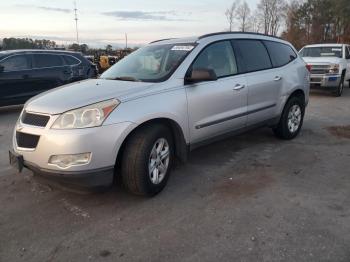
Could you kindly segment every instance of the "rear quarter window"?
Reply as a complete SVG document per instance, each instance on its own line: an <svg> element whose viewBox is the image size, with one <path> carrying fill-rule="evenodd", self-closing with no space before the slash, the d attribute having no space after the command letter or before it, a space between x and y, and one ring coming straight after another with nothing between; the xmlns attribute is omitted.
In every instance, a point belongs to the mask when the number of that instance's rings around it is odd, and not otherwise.
<svg viewBox="0 0 350 262"><path fill-rule="evenodd" d="M69 65L77 65L81 63L81 61L77 58L74 57L70 55L62 55L63 59L64 59L66 64Z"/></svg>
<svg viewBox="0 0 350 262"><path fill-rule="evenodd" d="M237 58L240 70L243 73L258 71L262 70L271 69L272 67L271 61L268 53L266 48L263 43L259 40L252 40L233 40L234 49L238 53Z"/></svg>
<svg viewBox="0 0 350 262"><path fill-rule="evenodd" d="M269 53L274 67L280 67L285 65L296 59L297 56L293 49L289 46L285 44L276 42L268 41L264 41Z"/></svg>
<svg viewBox="0 0 350 262"><path fill-rule="evenodd" d="M63 61L60 55L42 54L35 54L33 55L34 61L34 67L37 68L46 68L53 67L64 66Z"/></svg>

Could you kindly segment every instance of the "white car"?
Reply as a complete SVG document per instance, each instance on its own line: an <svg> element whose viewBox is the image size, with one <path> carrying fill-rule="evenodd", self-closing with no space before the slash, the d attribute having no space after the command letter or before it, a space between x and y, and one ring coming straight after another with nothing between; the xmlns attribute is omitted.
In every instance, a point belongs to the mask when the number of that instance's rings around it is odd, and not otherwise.
<svg viewBox="0 0 350 262"><path fill-rule="evenodd" d="M311 74L310 83L312 88L319 88L331 90L337 96L341 96L344 88L344 84L346 81L350 81L350 46L343 44L318 44L314 45L309 45L304 47L299 52L301 56L308 65L310 69Z"/></svg>

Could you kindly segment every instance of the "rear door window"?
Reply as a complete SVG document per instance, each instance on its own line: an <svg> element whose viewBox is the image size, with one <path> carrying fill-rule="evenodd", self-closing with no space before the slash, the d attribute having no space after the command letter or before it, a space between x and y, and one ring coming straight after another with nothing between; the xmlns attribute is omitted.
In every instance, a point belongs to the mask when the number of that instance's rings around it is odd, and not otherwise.
<svg viewBox="0 0 350 262"><path fill-rule="evenodd" d="M63 61L60 55L42 54L35 54L33 55L34 59L34 67L37 68L46 68L63 66Z"/></svg>
<svg viewBox="0 0 350 262"><path fill-rule="evenodd" d="M0 66L4 68L4 72L17 71L25 70L30 69L30 61L28 56L26 55L16 55L9 57L0 62Z"/></svg>
<svg viewBox="0 0 350 262"><path fill-rule="evenodd" d="M76 65L80 64L80 60L72 56L68 55L64 55L61 57L63 57L67 65Z"/></svg>
<svg viewBox="0 0 350 262"><path fill-rule="evenodd" d="M192 66L192 69L211 69L215 72L217 77L222 77L237 74L237 67L235 58L231 44L229 41L221 41L223 42L218 42L210 45L204 49L196 59Z"/></svg>
<svg viewBox="0 0 350 262"><path fill-rule="evenodd" d="M289 46L288 45L276 42L268 41L264 41L269 53L274 67L280 67L285 65L296 59L297 56L293 49Z"/></svg>
<svg viewBox="0 0 350 262"><path fill-rule="evenodd" d="M262 42L258 40L242 39L243 40L234 40L232 41L236 51L238 52L237 57L240 70L243 73L258 71L262 70L271 69L272 67L271 61L268 53L266 48Z"/></svg>

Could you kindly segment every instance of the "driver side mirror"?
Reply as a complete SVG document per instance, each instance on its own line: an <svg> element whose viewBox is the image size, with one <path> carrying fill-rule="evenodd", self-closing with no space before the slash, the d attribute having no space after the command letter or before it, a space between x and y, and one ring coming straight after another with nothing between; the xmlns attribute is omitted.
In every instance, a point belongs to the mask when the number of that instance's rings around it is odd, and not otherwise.
<svg viewBox="0 0 350 262"><path fill-rule="evenodd" d="M190 76L189 77L185 77L185 82L186 84L190 84L208 81L215 81L218 79L213 69L195 69L190 72Z"/></svg>

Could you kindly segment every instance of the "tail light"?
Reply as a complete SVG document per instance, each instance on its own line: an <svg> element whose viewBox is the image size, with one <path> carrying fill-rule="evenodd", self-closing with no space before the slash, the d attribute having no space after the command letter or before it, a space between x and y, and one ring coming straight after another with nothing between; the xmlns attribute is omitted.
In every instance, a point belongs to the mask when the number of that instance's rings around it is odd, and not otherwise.
<svg viewBox="0 0 350 262"><path fill-rule="evenodd" d="M312 66L313 65L307 64L306 63L306 67L309 72L311 72Z"/></svg>

